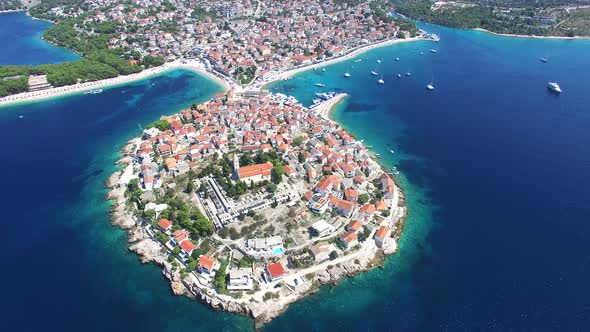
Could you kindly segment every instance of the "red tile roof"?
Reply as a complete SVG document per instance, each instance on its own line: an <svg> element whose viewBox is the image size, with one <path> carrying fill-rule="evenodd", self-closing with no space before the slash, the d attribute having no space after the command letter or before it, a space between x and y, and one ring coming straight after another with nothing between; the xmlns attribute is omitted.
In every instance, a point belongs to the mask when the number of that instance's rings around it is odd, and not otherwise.
<svg viewBox="0 0 590 332"><path fill-rule="evenodd" d="M196 247L190 240L187 240L180 243L180 246L186 253L190 254Z"/></svg>
<svg viewBox="0 0 590 332"><path fill-rule="evenodd" d="M163 229L166 230L167 230L172 226L172 222L167 219L160 219L158 222L158 226Z"/></svg>
<svg viewBox="0 0 590 332"><path fill-rule="evenodd" d="M242 167L239 168L239 175L240 179L242 179L259 175L265 176L269 176L273 167L273 165L270 161L265 163Z"/></svg>
<svg viewBox="0 0 590 332"><path fill-rule="evenodd" d="M206 269L210 272L211 272L212 268L216 261L216 259L207 255L202 255L198 260L198 266L202 267Z"/></svg>
<svg viewBox="0 0 590 332"><path fill-rule="evenodd" d="M386 226L381 226L376 233L375 236L376 237L383 239L386 237L389 231L389 228Z"/></svg>
<svg viewBox="0 0 590 332"><path fill-rule="evenodd" d="M284 274L286 272L285 271L281 263L280 262L276 262L278 263L271 264L267 266L268 273L269 273L272 278L275 278L280 276Z"/></svg>

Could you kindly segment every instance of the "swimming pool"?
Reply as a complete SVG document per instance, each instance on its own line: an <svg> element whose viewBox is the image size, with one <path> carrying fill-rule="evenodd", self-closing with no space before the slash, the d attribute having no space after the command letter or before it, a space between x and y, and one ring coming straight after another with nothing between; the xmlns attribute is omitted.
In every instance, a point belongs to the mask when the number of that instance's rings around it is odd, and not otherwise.
<svg viewBox="0 0 590 332"><path fill-rule="evenodd" d="M275 248L273 251L274 256L275 255L278 255L282 253L283 249L284 248Z"/></svg>

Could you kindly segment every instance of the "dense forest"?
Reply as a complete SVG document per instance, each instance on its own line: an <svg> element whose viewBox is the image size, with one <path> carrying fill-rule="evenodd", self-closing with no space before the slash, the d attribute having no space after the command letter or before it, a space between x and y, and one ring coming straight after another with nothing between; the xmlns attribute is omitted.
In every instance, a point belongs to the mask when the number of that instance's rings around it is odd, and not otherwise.
<svg viewBox="0 0 590 332"><path fill-rule="evenodd" d="M431 2L428 0L392 0L391 2L394 6L396 11L410 18L414 19L462 29L469 29L480 28L499 33L503 33L529 35L546 35L549 33L548 29L538 26L533 26L518 18L503 17L495 14L492 7L486 6L476 6L454 7L450 9L445 8L436 10L431 10Z"/></svg>

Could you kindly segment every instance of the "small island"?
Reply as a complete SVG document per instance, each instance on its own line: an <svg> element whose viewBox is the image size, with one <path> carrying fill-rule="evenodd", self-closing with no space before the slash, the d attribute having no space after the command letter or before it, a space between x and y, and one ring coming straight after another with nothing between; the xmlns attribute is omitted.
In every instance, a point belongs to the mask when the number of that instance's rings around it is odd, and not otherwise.
<svg viewBox="0 0 590 332"><path fill-rule="evenodd" d="M395 252L407 212L403 194L390 175L375 161L376 157L359 141L328 118L329 110L347 95L331 94L307 109L292 97L260 91L231 91L215 95L210 101L189 108L171 116L164 116L144 130L141 137L131 140L124 149L123 170L112 175L108 180L109 198L115 200L112 211L113 224L129 230L130 250L140 255L143 263L153 262L162 267L174 293L196 298L214 308L249 315L260 325L269 321L287 309L288 305L328 283L334 284L346 276L351 276L380 265L384 257Z"/></svg>

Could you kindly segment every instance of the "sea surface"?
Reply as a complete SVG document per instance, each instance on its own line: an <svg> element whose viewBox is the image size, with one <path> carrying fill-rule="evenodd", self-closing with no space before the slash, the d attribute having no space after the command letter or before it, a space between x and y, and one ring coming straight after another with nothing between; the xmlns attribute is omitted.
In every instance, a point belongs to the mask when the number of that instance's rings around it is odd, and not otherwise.
<svg viewBox="0 0 590 332"><path fill-rule="evenodd" d="M291 306L287 312L263 328L268 331L586 331L590 326L590 224L590 95L586 86L590 72L590 41L515 39L425 25L428 30L441 34L441 43L415 42L380 48L360 56L361 62L348 61L328 67L325 71L310 71L271 86L271 90L290 93L310 105L318 81L326 84L325 90L339 88L351 95L333 111L333 117L381 156L384 164L401 172L395 178L405 191L410 211L399 254L386 259L385 266L344 281L336 287L325 286L317 293ZM109 225L109 203L103 200L105 179L117 168L113 163L120 157L119 149L149 123L220 91L220 87L197 74L178 71L127 86L105 90L102 94L72 96L33 104L0 108L0 138L6 148L1 156L3 231L0 236L0 256L4 267L0 279L0 290L4 301L3 328L8 330L113 331L220 331L253 330L253 320L236 315L214 311L186 298L172 296L157 266L140 264L136 256L128 251L124 232ZM565 92L560 97L549 93L545 86L550 79L559 82ZM369 71L376 69L379 58L386 83L380 87ZM433 80L436 89L428 92L424 86ZM353 76L348 80L341 76L348 69ZM541 55L551 59L547 64L539 62Z"/></svg>
<svg viewBox="0 0 590 332"><path fill-rule="evenodd" d="M2 45L0 53L0 66L9 65L33 65L71 61L79 58L79 56L69 50L57 47L42 40L42 33L53 24L46 21L32 19L23 12L13 12L0 14L0 45Z"/></svg>

